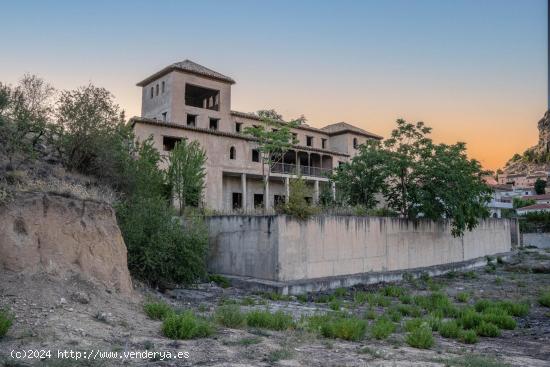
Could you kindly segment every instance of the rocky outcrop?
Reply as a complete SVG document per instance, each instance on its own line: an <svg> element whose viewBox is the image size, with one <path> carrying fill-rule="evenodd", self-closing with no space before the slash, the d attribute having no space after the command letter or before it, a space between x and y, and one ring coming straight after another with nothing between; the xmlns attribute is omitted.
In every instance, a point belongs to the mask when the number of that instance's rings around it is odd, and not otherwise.
<svg viewBox="0 0 550 367"><path fill-rule="evenodd" d="M42 272L62 276L76 273L94 282L102 284L109 289L128 294L132 292L132 284L127 265L127 252L121 233L117 225L114 210L108 204L43 193L18 193L10 203L0 207L0 269L31 274Z"/></svg>

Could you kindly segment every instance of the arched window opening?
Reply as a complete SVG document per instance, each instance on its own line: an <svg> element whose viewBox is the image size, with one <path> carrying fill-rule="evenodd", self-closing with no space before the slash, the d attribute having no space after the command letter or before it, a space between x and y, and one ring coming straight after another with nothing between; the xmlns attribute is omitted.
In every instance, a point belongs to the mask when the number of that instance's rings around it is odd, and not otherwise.
<svg viewBox="0 0 550 367"><path fill-rule="evenodd" d="M230 159L232 160L236 159L236 151L235 147L232 146L230 149Z"/></svg>

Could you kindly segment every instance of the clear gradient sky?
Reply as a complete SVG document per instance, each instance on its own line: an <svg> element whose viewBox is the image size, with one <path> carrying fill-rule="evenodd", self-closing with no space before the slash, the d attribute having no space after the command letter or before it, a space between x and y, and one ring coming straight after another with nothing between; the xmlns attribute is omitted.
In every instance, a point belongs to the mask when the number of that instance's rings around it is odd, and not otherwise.
<svg viewBox="0 0 550 367"><path fill-rule="evenodd" d="M237 82L232 89L232 108L244 112L273 107L288 119L304 114L312 126L321 127L331 122L346 121L386 137L397 119L422 120L434 128L433 138L439 142L466 141L471 156L480 160L486 168L497 169L513 154L535 144L537 139L536 123L546 111L547 57L547 25L546 0L446 0L266 1L253 0L231 1L151 1L55 1L0 0L0 82L15 83L26 72L40 75L60 90L91 83L108 88L130 117L140 113L140 89L134 84L168 64L187 58L234 78Z"/></svg>

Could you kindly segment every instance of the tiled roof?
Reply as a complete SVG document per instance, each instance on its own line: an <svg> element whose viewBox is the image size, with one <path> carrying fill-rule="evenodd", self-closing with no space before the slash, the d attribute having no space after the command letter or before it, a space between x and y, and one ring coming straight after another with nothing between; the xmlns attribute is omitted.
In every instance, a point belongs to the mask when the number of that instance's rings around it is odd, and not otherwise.
<svg viewBox="0 0 550 367"><path fill-rule="evenodd" d="M530 195L522 196L522 199L526 199L541 200L550 200L550 194L543 194L539 195Z"/></svg>
<svg viewBox="0 0 550 367"><path fill-rule="evenodd" d="M137 84L139 86L144 86L156 79L172 71L179 71L186 72L202 76L221 81L227 82L231 84L236 82L231 78L194 62L187 59L186 60L179 62L174 63L164 68L158 72L145 79Z"/></svg>
<svg viewBox="0 0 550 367"><path fill-rule="evenodd" d="M383 137L369 132L345 122L337 122L339 123L330 124L320 129L330 135L337 135L342 133L349 132L354 133L372 138L379 139L383 139Z"/></svg>
<svg viewBox="0 0 550 367"><path fill-rule="evenodd" d="M536 204L519 208L518 207L517 211L533 211L550 209L550 204L543 203L545 204Z"/></svg>

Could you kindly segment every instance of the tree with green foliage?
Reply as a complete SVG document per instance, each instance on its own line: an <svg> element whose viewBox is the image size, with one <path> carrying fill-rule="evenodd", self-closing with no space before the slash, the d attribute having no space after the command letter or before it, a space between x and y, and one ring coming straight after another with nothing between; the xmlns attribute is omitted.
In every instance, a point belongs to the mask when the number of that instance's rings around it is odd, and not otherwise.
<svg viewBox="0 0 550 367"><path fill-rule="evenodd" d="M309 203L306 198L312 196L312 190L301 176L290 180L289 195L288 202L281 207L283 213L292 216L301 220L307 219L316 213L316 208Z"/></svg>
<svg viewBox="0 0 550 367"><path fill-rule="evenodd" d="M179 214L182 216L184 209L187 205L198 206L200 202L205 181L205 170L206 154L197 141L188 142L185 138L175 144L174 149L170 152L169 161L169 166L167 174L169 184L178 202L179 210Z"/></svg>
<svg viewBox="0 0 550 367"><path fill-rule="evenodd" d="M377 194L385 192L387 188L386 181L388 174L386 164L388 156L379 141L375 140L369 140L359 147L359 152L350 162L340 165L335 171L331 178L335 183L338 202L347 205L356 206L360 205L367 209L375 208L378 203Z"/></svg>
<svg viewBox="0 0 550 367"><path fill-rule="evenodd" d="M55 89L41 78L35 75L25 74L21 79L16 87L0 84L0 140L2 144L0 148L7 156L10 161L10 167L14 168L15 160L21 163L35 156L37 146L47 133L47 129L52 117L54 107L53 100Z"/></svg>
<svg viewBox="0 0 550 367"><path fill-rule="evenodd" d="M264 196L264 209L268 209L266 203L269 203L269 191L268 187L270 174L274 166L282 161L284 155L293 145L299 143L292 133L292 128L296 128L301 124L302 120L296 120L288 122L283 122L266 117L261 117L261 124L257 126L247 127L244 130L245 133L250 135L256 139L262 167L263 186Z"/></svg>
<svg viewBox="0 0 550 367"><path fill-rule="evenodd" d="M534 188L535 192L537 195L541 195L545 194L545 190L547 185L547 181L540 178L539 178L535 181Z"/></svg>
<svg viewBox="0 0 550 367"><path fill-rule="evenodd" d="M430 149L425 151L422 157L421 163L417 165L415 174L418 186L415 205L419 213L424 217L434 220L445 218L451 221L453 235L461 236L466 229L471 230L475 228L479 220L489 216L487 205L492 196L492 191L485 183L483 179L487 172L483 170L478 161L467 159L465 143L458 143L453 145L442 144L432 145Z"/></svg>
<svg viewBox="0 0 550 367"><path fill-rule="evenodd" d="M273 109L266 109L264 110L258 110L256 113L257 117L258 116L262 119L267 119L273 121L283 121L283 116Z"/></svg>
<svg viewBox="0 0 550 367"><path fill-rule="evenodd" d="M114 101L112 94L104 88L97 87L90 85L70 91L62 91L58 102L57 119L57 129L54 133L55 137L53 141L57 148L64 164L69 170L75 170L85 174L89 174L108 181L119 172L120 168L118 159L128 151L126 145L131 144L132 135L131 130L125 123L124 113Z"/></svg>
<svg viewBox="0 0 550 367"><path fill-rule="evenodd" d="M419 212L417 201L418 187L416 177L418 171L418 167L422 162L422 158L426 150L430 148L432 143L430 138L427 135L431 132L431 128L427 127L422 121L415 124L409 123L402 119L396 120L397 128L392 131L391 137L384 142L384 146L387 154L386 162L387 168L387 189L385 194L389 207L397 211L402 217L409 218L415 218Z"/></svg>

